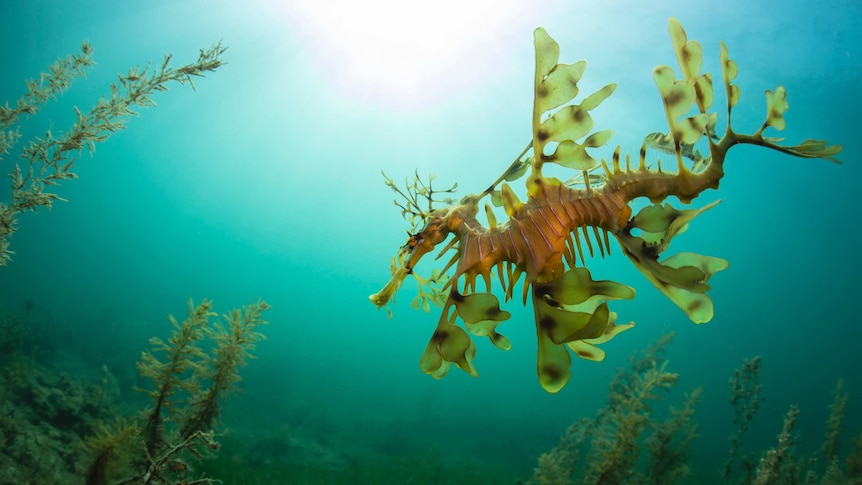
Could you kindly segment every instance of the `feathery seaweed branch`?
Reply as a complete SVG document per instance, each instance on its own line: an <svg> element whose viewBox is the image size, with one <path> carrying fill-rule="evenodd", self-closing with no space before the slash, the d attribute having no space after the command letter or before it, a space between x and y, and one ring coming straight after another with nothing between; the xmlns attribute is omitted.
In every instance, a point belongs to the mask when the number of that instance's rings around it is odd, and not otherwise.
<svg viewBox="0 0 862 485"><path fill-rule="evenodd" d="M731 395L730 402L734 408L735 416L732 420L737 429L731 439L731 445L728 456L722 471L722 483L729 483L734 465L736 454L742 443L742 439L752 419L759 409L761 399L760 394L761 390L760 375L761 358L757 356L750 360L744 360L742 368L735 370L734 376L730 379L731 389ZM751 472L753 466L744 459L743 468Z"/></svg>
<svg viewBox="0 0 862 485"><path fill-rule="evenodd" d="M72 170L75 162L85 148L92 154L96 143L105 141L111 135L124 129L129 118L138 114L134 108L156 106L150 97L154 92L166 91L168 82L187 83L194 89L193 78L215 70L223 64L221 57L226 49L219 43L208 50L201 50L197 62L177 68L169 67L171 55L166 56L158 69L132 67L126 75L118 74L119 84L111 84L109 97L101 98L89 112L83 113L75 106L76 122L66 133L56 136L48 129L43 137L36 137L23 148L21 158L25 161L14 166L9 174L12 192L9 203L0 202L0 266L7 265L13 253L9 249L9 241L17 228L17 214L29 211L35 212L40 207L50 209L55 200L64 200L50 189L62 181L77 178ZM7 102L0 110L0 159L20 138L19 130L9 128L19 122L21 116L36 114L39 105L56 96L68 87L75 77L84 75L86 68L94 65L91 59L92 47L86 42L82 48L82 54L59 60L49 68L50 73L42 73L39 82L28 81L28 94L19 100L13 109Z"/></svg>
<svg viewBox="0 0 862 485"><path fill-rule="evenodd" d="M229 314L223 316L224 324L206 331L216 344L211 357L211 366L206 376L211 383L210 387L193 397L190 408L180 431L180 438L185 439L197 432L209 430L220 416L220 403L241 379L238 373L239 369L247 364L247 360L255 357L250 353L255 347L256 342L265 339L264 335L256 331L257 326L269 323L261 318L262 312L270 308L266 302L259 301L245 307L242 311L235 309Z"/></svg>
<svg viewBox="0 0 862 485"><path fill-rule="evenodd" d="M153 399L152 405L131 421L118 420L115 424L100 427L96 435L86 441L93 458L86 472L86 484L93 485L144 483L163 484L210 484L219 481L201 476L196 479L188 479L193 467L184 460L190 457L203 458L206 450L218 450L214 430L222 402L240 380L239 369L247 363L256 342L266 338L255 329L267 322L262 319L262 312L270 308L266 302L259 301L224 316L224 325L209 326L209 318L215 315L211 310L212 302L206 299L196 306L190 300L187 318L181 323L169 317L174 328L168 341L157 338L150 339L151 350L143 352L137 368L142 376L153 380L153 389L147 392ZM202 351L199 342L207 336L214 345L204 347L209 352ZM174 411L165 416L164 408Z"/></svg>
<svg viewBox="0 0 862 485"><path fill-rule="evenodd" d="M173 405L171 398L179 389L192 393L197 385L196 378L203 373L206 356L196 343L203 337L209 323L208 318L217 315L211 311L213 301L205 299L196 307L190 299L188 305L188 316L180 325L172 315L168 317L174 329L168 343L156 337L149 339L154 351L164 353L164 361L160 361L151 351L143 352L137 367L141 376L152 378L154 389L146 392L153 398L153 404L146 414L146 418L142 434L147 452L152 455L163 443L163 419L162 410Z"/></svg>

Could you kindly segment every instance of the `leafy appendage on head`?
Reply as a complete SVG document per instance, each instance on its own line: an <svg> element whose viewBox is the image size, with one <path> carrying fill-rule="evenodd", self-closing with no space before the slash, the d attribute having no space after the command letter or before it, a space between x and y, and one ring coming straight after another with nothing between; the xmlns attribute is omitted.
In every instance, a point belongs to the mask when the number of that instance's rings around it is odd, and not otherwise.
<svg viewBox="0 0 862 485"><path fill-rule="evenodd" d="M448 197L441 199L436 198L436 194L453 194L457 189L457 182L448 189L436 191L433 187L433 182L436 178L436 174L430 173L426 184L417 173L412 180L405 178L403 190L391 179L381 172L384 178L386 185L402 198L404 202L394 199L394 204L401 209L401 215L412 225L408 233L413 234L426 223L428 218L435 210L434 205L439 204L446 206L454 204L454 200Z"/></svg>

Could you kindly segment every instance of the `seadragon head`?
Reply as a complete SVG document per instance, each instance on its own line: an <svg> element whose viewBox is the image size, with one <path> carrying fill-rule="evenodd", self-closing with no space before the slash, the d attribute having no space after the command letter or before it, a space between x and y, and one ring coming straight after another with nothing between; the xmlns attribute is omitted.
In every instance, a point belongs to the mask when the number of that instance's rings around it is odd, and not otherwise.
<svg viewBox="0 0 862 485"><path fill-rule="evenodd" d="M431 304L440 305L444 298L439 286L446 282L445 271L435 270L427 279L413 272L420 259L433 250L439 244L445 241L460 222L463 203L456 206L451 198L434 198L440 194L452 194L457 188L457 183L445 190L435 190L432 185L435 177L432 173L427 182L422 181L417 172L412 182L406 180L403 190L384 174L385 182L404 201L394 200L395 205L401 209L402 215L411 225L406 243L399 248L390 265L391 278L381 291L369 296L369 300L379 308L386 307L387 303L394 298L401 285L408 275L413 275L419 283L419 295L414 299L413 306L429 310ZM433 205L446 204L435 209Z"/></svg>

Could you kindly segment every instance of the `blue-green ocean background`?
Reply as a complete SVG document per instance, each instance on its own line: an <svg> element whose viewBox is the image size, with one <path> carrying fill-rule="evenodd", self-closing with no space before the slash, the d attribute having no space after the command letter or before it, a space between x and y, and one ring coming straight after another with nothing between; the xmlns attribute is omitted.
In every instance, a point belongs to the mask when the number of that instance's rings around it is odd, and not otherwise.
<svg viewBox="0 0 862 485"><path fill-rule="evenodd" d="M441 40L456 35L447 28L478 31L462 45L443 44L434 69L421 74L451 88L428 94L382 82L353 90L343 67L352 51L317 39L366 20L331 15L326 22L310 23L289 3L206 1L127 2L4 2L0 10L0 101L13 102L26 91L24 82L89 40L98 66L22 126L23 142L49 128L61 133L74 122L73 105L85 110L108 92L116 74L174 53L173 66L195 61L199 50L223 40L227 64L196 82L196 91L177 85L153 97L157 104L76 163L79 178L56 189L69 202L23 217L12 241L15 261L0 270L0 308L10 311L32 304L29 321L56 350L52 364L84 376L108 365L129 400L137 400L135 363L150 337L169 334L168 314L184 316L188 299L212 298L220 313L262 297L272 305L256 359L243 370L243 392L230 399L223 421L237 441L249 443L286 433L326 443L340 453L363 449L385 461L402 453L436 463L466 461L527 480L539 454L552 448L570 423L603 407L609 381L630 356L671 330L678 333L669 353L669 369L681 375L670 401L701 385L706 390L696 416L701 428L692 455L695 484L713 482L727 453L731 416L728 379L745 358L763 356L763 405L746 441L751 450L772 446L787 407L797 403L803 450L818 448L836 380L843 377L850 400L844 451L862 428L862 352L860 348L860 113L862 109L862 5L858 0L680 2L540 2L485 33L486 22L457 23L460 8L402 2L400 15L368 3L368 14L410 24L428 14L421 9L449 8L448 14L432 17ZM572 381L557 396L544 393L535 376L535 331L531 310L515 299L504 306L514 315L500 329L514 344L506 353L477 340L477 380L455 368L439 382L421 373L417 364L438 317L409 308L416 284L406 283L390 318L367 301L389 278L389 260L404 241L406 228L379 171L396 178L435 172L441 184L458 183L460 195L483 190L529 141L533 70L532 29L542 25L561 44L561 63L588 59L582 94L617 81L617 92L593 113L598 127L615 129L613 143L634 154L646 134L667 129L650 70L660 63L676 67L665 24L673 15L704 48L705 66L718 79L718 41L724 41L738 66L742 100L733 117L736 131L754 132L764 120L763 90L782 84L788 91L787 141L819 138L844 145L843 165L797 159L750 146L732 149L720 190L705 193L694 206L721 198L722 204L697 219L672 248L727 258L731 266L712 279L715 319L696 326L644 279L614 245L612 257L588 264L595 277L623 282L637 289L636 299L611 305L621 320L638 324L607 345L604 363L574 360ZM394 59L404 70L427 67L420 58ZM410 44L409 30L380 41ZM430 274L430 260L417 269ZM14 156L2 161L9 172Z"/></svg>

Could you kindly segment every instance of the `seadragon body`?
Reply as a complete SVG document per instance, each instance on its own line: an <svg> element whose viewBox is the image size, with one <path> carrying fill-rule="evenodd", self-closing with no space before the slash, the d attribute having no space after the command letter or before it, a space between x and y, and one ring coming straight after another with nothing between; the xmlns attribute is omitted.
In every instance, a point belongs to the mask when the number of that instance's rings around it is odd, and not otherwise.
<svg viewBox="0 0 862 485"><path fill-rule="evenodd" d="M731 83L738 71L721 43L722 74L727 100L727 127L721 138L714 132L718 114L710 112L713 96L711 74L700 74L702 55L699 43L688 41L680 23L671 18L669 32L684 77L678 81L669 66L659 66L652 73L661 94L670 131L664 138L673 142L667 151L675 154L675 171L648 168L645 160L646 142L634 167L627 155L623 161L617 146L609 162L596 160L585 150L603 146L613 134L608 130L590 133L594 124L589 112L615 91L612 83L573 105L586 63L558 64L559 46L542 28L535 31L536 63L532 141L506 172L482 193L465 196L459 203L433 209L434 195L441 192L418 180L402 191L388 178L386 183L407 200L401 211L414 220L414 230L393 261L389 284L369 298L379 307L385 306L407 276L413 274L420 282L420 294L413 303L429 309L429 302L443 306L436 329L419 363L423 371L439 379L453 363L475 377L475 346L469 335L486 336L499 348L510 349L509 340L495 331L497 326L509 316L492 292L492 279L498 279L509 301L522 279L522 300L532 299L538 339L537 369L540 383L549 392L558 392L570 379L571 351L580 357L599 361L605 357L599 346L634 324L616 324L616 314L608 309L608 300L634 298L634 289L610 280L595 281L585 266L584 252L610 253L610 237L616 238L624 253L646 277L697 324L711 320L714 306L706 293L710 276L728 266L724 259L685 252L659 260L674 237L686 230L690 221L718 202L693 210L677 210L664 201L672 196L687 204L708 189L718 188L728 150L738 144L754 144L800 157L833 159L842 148L812 139L790 148L762 135L767 126L783 130L787 104L783 87L767 92L767 118L754 135L735 134L730 125L730 112L739 100L739 88ZM449 239L440 254L455 250L447 265L426 280L413 272L424 256ZM542 174L542 166L550 162L576 170L580 179L566 182ZM488 227L478 220L480 201L486 196L504 208L509 220L498 225L490 205L484 204ZM705 136L710 154L689 169L683 154ZM529 169L526 179L527 201L521 202L507 183L523 177ZM633 216L632 202L646 198L652 203ZM418 201L427 198L428 210ZM459 317L464 323L465 330L456 324Z"/></svg>

